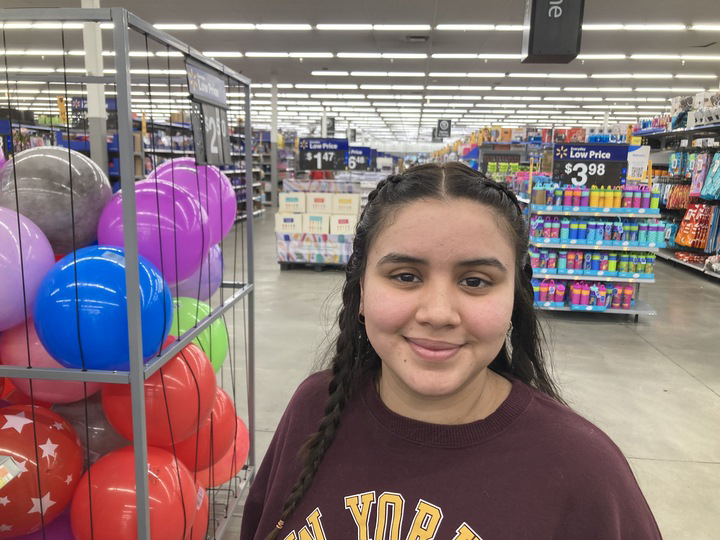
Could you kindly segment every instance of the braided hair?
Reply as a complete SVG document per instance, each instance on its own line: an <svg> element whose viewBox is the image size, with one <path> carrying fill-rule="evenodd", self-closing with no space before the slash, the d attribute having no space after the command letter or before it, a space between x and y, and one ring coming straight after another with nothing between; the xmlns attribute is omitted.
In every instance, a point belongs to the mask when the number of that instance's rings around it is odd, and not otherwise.
<svg viewBox="0 0 720 540"><path fill-rule="evenodd" d="M450 163L419 165L402 174L389 176L380 182L368 196L368 203L360 217L353 243L353 250L347 265L342 293L342 303L337 320L339 333L334 343L330 365L332 375L324 408L324 414L317 431L310 436L301 450L302 469L284 504L277 526L267 535L266 540L275 540L309 488L327 450L333 441L345 405L352 397L365 374L379 372L381 361L369 342L364 325L360 319L360 291L370 245L397 211L415 201L433 199L466 199L480 203L499 216L514 249L516 262L514 304L511 319L513 327L510 339L511 347L504 346L489 366L493 371L519 380L564 403L546 367L545 356L545 340L533 306L534 295L531 281L532 271L528 259L528 232L522 212L516 197L507 187L462 164Z"/></svg>

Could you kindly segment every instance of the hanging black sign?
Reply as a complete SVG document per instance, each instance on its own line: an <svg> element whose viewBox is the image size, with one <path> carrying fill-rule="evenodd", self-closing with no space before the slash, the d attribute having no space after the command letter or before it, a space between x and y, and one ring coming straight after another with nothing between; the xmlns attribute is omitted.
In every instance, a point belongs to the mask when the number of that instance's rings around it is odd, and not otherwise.
<svg viewBox="0 0 720 540"><path fill-rule="evenodd" d="M584 4L584 0L526 0L526 5L523 35L522 63L568 63L575 59L580 52Z"/></svg>
<svg viewBox="0 0 720 540"><path fill-rule="evenodd" d="M438 124L435 135L438 139L439 138L451 137L451 120L447 119L438 119Z"/></svg>
<svg viewBox="0 0 720 540"><path fill-rule="evenodd" d="M345 170L346 166L346 159L349 145L347 139L335 139L301 138L299 142L300 166L300 170Z"/></svg>

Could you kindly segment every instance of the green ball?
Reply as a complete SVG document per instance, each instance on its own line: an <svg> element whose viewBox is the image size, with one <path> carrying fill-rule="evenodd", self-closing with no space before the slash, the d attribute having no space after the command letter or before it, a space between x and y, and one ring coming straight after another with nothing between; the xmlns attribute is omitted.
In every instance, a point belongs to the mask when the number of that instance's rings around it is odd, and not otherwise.
<svg viewBox="0 0 720 540"><path fill-rule="evenodd" d="M193 343L199 346L207 356L216 372L220 369L227 356L229 343L227 330L224 319L220 317L194 339ZM170 334L178 337L190 330L200 321L210 315L211 309L207 303L189 297L179 297L173 301L174 308L173 321Z"/></svg>

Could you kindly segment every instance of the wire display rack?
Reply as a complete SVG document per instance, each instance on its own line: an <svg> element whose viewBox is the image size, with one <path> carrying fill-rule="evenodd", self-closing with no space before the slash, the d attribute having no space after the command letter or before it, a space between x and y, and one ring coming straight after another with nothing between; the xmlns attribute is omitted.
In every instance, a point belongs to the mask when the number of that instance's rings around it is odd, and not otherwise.
<svg viewBox="0 0 720 540"><path fill-rule="evenodd" d="M66 140L70 198L60 210L70 215L71 247L56 265L75 265L74 304L81 366L40 367L33 364L30 344L33 322L21 223L25 219L22 201L15 197L16 235L19 240L20 282L12 282L9 274L0 277L0 289L22 291L23 321L17 325L27 344L27 362L6 362L0 345L0 379L30 382L27 395L15 388L10 408L0 408L0 421L20 423L14 432L27 434L36 452L24 463L0 441L0 466L24 465L36 481L28 497L36 523L12 526L7 504L0 506L0 539L41 530L44 537L53 538L49 528L62 508L43 484L53 464L50 457L51 445L42 450L37 427L50 404L55 412L63 408L39 399L42 380L61 387L71 381L83 384L82 409L84 404L83 479L67 479L74 488L73 501L66 502L75 537L103 539L100 505L90 466L102 453L92 447L91 388L102 385L103 410L107 411L105 390L116 384L129 389L126 415L130 415L134 482L129 485L134 505L124 529L129 538L150 539L156 501L150 502L151 488L159 480L151 457L156 430L148 425L153 402L148 400L148 385L153 376L161 382L173 463L183 513L172 516L172 522L182 522L178 539L221 538L237 504L253 478L255 468L253 198L246 197L245 220L236 222L237 206L233 198L232 226L215 246L222 252L216 285L211 285L210 239L203 235L199 267L190 278L167 277L185 263L183 242L178 242L179 213L174 161L165 182L172 186L172 210L178 219L169 221L174 242L164 243L161 202L156 206L159 249L157 269L172 309L163 311L161 326L174 335L174 342L161 339L153 354L148 355L143 274L148 269L142 239L146 209L136 182L144 173L138 174L136 142L140 136L155 151L162 146L170 161L194 155L199 143L193 133L181 140L158 140L155 128L184 122L176 116L192 109L185 66L188 61L224 81L229 125L237 122L246 142L252 140L250 117L250 80L121 8L99 9L54 9L0 9L3 57L0 61L0 103L8 128L0 129L8 159L0 178L15 177L2 187L18 192L18 161L29 129L31 146L35 129L44 133L43 144L57 145ZM100 139L91 119L78 121L76 102L94 95L106 99L108 147L102 130L100 145L122 188L116 196L122 224L120 240L126 317L123 328L103 328L108 334L127 333L127 369L89 366L99 359L83 357L88 328L80 323L87 314L83 287L91 286L79 279L80 250L92 242L79 243L76 226L84 217L73 187L76 157L70 141L79 142L78 151L94 152ZM194 427L195 467L187 466L194 482L189 494L182 483L178 441L173 436L176 419L167 393L175 382L167 375L173 362L182 365L195 384L184 399L199 404ZM220 428L215 412L220 391L212 391L212 410L201 420L199 376L185 356L194 343L202 351L201 358L214 368L215 387L223 389L232 402L232 442L223 457L232 456L224 474L214 448ZM198 179L195 207L210 233L214 222L224 223L222 206L212 206L210 173L204 172L204 194ZM189 279L197 279L196 297L193 321L183 329L179 289ZM90 532L79 534L81 518L76 516L74 494L88 492ZM27 122L29 112L50 114L56 100L61 122L40 127ZM0 486L0 496L13 501L21 474L11 470ZM12 51L45 50L44 54L25 54L26 66L13 65ZM209 445L210 466L202 470L197 467L202 444ZM249 441L247 450L240 449L241 430L235 418L246 421ZM100 57L98 37L109 43L99 67L84 57ZM201 523L193 519L204 500L206 492L208 517ZM232 149L252 164L252 144ZM158 175L144 181L142 190L154 181L158 193ZM245 173L247 187L254 183L250 166ZM226 330L225 342L216 333L219 324ZM209 439L203 442L201 426L208 427ZM199 478L204 471L208 474L204 487ZM213 351L227 353L213 360ZM47 101L47 111L37 105ZM140 116L144 127L137 131ZM2 418L3 410L13 419ZM201 168L195 163L196 178Z"/></svg>

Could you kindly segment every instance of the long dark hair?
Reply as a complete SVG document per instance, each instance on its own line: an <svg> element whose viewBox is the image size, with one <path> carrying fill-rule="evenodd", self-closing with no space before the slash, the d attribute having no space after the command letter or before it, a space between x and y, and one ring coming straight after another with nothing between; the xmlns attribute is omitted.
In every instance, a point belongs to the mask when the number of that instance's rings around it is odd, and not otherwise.
<svg viewBox="0 0 720 540"><path fill-rule="evenodd" d="M364 275L368 250L374 239L398 210L417 200L464 199L480 203L498 215L515 250L516 263L511 342L510 350L504 345L489 367L494 371L519 380L564 403L546 368L545 357L545 340L533 306L532 272L528 262L528 237L526 224L515 195L504 186L489 179L482 174L460 163L434 163L415 167L400 175L392 175L381 181L368 197L368 203L361 216L355 234L352 253L347 266L345 283L342 290L342 305L338 317L338 333L330 366L332 374L322 420L317 431L311 435L302 450L303 468L284 505L278 526L265 539L275 540L284 522L293 512L311 484L325 453L332 442L344 407L355 386L365 373L379 370L381 362L368 340L364 325L359 320L361 282Z"/></svg>

